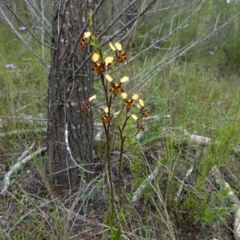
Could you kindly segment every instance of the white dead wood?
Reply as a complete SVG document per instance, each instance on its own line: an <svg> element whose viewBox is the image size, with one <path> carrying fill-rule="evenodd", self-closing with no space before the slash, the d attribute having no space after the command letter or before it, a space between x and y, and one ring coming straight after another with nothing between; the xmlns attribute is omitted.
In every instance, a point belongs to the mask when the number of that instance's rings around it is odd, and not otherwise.
<svg viewBox="0 0 240 240"><path fill-rule="evenodd" d="M227 190L227 195L230 199L233 205L232 206L235 212L234 223L233 229L234 231L234 236L236 240L239 240L240 238L240 203L239 199L232 189L228 182L227 183L221 173L217 167L218 166L213 166L211 170L212 175L215 177L215 180L217 184L226 190Z"/></svg>
<svg viewBox="0 0 240 240"><path fill-rule="evenodd" d="M77 163L75 159L73 157L72 152L70 148L68 138L69 134L68 127L68 123L66 123L65 128L65 141L67 150L72 161L74 162L75 166L76 166L85 172L91 173L93 174L94 172L87 170L81 166L81 165Z"/></svg>
<svg viewBox="0 0 240 240"><path fill-rule="evenodd" d="M184 178L181 182L181 184L177 192L177 194L175 200L176 201L180 198L182 190L186 181L193 171L194 169L194 165L193 163L187 172Z"/></svg>
<svg viewBox="0 0 240 240"><path fill-rule="evenodd" d="M5 195L10 185L10 181L12 174L16 172L28 162L35 156L39 155L44 152L45 152L47 148L45 147L43 147L32 154L22 159L13 165L7 173L5 174L3 182L3 187L1 192L0 195Z"/></svg>
<svg viewBox="0 0 240 240"><path fill-rule="evenodd" d="M184 135L187 137L189 137L190 143L195 143L199 145L201 145L210 144L208 143L212 140L210 138L198 135L193 135L189 133L185 128L184 130Z"/></svg>
<svg viewBox="0 0 240 240"><path fill-rule="evenodd" d="M148 185L151 181L153 181L158 174L160 170L160 164L158 164L152 173L149 175L148 176L139 187L134 193L132 198L131 202L134 203L138 201L142 195L144 190Z"/></svg>
<svg viewBox="0 0 240 240"><path fill-rule="evenodd" d="M20 162L29 152L27 148L17 160L17 162ZM31 151L35 145L35 142L33 142L29 148Z"/></svg>

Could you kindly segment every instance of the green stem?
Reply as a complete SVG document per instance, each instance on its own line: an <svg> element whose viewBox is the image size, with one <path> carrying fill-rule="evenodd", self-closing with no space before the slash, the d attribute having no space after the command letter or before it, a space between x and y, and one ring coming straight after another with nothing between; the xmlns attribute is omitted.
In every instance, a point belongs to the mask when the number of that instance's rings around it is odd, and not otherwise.
<svg viewBox="0 0 240 240"><path fill-rule="evenodd" d="M110 223L110 227L111 239L113 239L114 235L113 229L114 217L114 191L112 177L111 165L110 144L110 133L109 128L110 130L109 123L107 124L103 123L105 131L107 147L107 162L108 178L110 186L110 190L111 206L111 211L109 223Z"/></svg>
<svg viewBox="0 0 240 240"><path fill-rule="evenodd" d="M121 129L120 126L118 126L120 135L120 155L119 160L118 177L118 194L119 194L118 196L120 200L120 206L121 204L121 194L122 196L121 189L121 179L122 165L122 161L124 148L125 136L123 136L123 132L126 126L127 122L130 117L130 114L128 117L126 114L126 118L122 127Z"/></svg>
<svg viewBox="0 0 240 240"><path fill-rule="evenodd" d="M111 152L110 129L110 122L108 123L103 122L104 129L105 131L107 150L107 165L108 175L108 179L110 186L110 193L111 209L109 223L110 227L110 231L111 239L114 239L114 228L113 230L114 222L114 190L112 177L111 164ZM104 90L105 94L105 98L106 104L108 108L108 113L110 117L111 115L111 108L112 99L111 95L109 99L108 95L108 91L107 84L105 84L104 77L103 73L102 75L101 73L101 80Z"/></svg>

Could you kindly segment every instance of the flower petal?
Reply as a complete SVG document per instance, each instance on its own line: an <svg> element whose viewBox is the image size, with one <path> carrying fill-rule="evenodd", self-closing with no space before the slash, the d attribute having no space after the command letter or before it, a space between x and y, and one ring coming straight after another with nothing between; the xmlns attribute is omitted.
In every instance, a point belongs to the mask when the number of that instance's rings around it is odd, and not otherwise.
<svg viewBox="0 0 240 240"><path fill-rule="evenodd" d="M138 94L134 94L132 97L133 100L137 100L139 97L139 95Z"/></svg>
<svg viewBox="0 0 240 240"><path fill-rule="evenodd" d="M125 76L124 77L120 79L121 84L122 83L126 83L125 82L129 81L129 77Z"/></svg>
<svg viewBox="0 0 240 240"><path fill-rule="evenodd" d="M127 98L127 93L123 92L125 93L121 93L122 98L125 99Z"/></svg>
<svg viewBox="0 0 240 240"><path fill-rule="evenodd" d="M121 111L119 111L117 112L114 113L115 116L120 114Z"/></svg>
<svg viewBox="0 0 240 240"><path fill-rule="evenodd" d="M112 82L113 81L112 77L108 74L106 74L105 77L107 81Z"/></svg>
<svg viewBox="0 0 240 240"><path fill-rule="evenodd" d="M115 45L116 49L120 51L122 51L122 44L118 42L116 42Z"/></svg>
<svg viewBox="0 0 240 240"><path fill-rule="evenodd" d="M91 101L95 99L96 99L96 95L91 96L88 100Z"/></svg>
<svg viewBox="0 0 240 240"><path fill-rule="evenodd" d="M109 108L107 107L105 107L104 110L105 113L109 113Z"/></svg>
<svg viewBox="0 0 240 240"><path fill-rule="evenodd" d="M114 58L110 56L109 56L105 58L105 64L107 65L113 62Z"/></svg>
<svg viewBox="0 0 240 240"><path fill-rule="evenodd" d="M135 114L131 114L131 116L136 122L138 119L138 118Z"/></svg>
<svg viewBox="0 0 240 240"><path fill-rule="evenodd" d="M84 32L83 36L84 34L84 38L87 38L91 36L91 32Z"/></svg>
<svg viewBox="0 0 240 240"><path fill-rule="evenodd" d="M109 43L109 47L114 51L116 51L116 49L110 41Z"/></svg>
<svg viewBox="0 0 240 240"><path fill-rule="evenodd" d="M96 53L93 53L92 57L92 61L95 62L97 62L99 60L100 56L99 54L95 52Z"/></svg>
<svg viewBox="0 0 240 240"><path fill-rule="evenodd" d="M144 101L141 99L138 100L138 101L141 107L144 107Z"/></svg>

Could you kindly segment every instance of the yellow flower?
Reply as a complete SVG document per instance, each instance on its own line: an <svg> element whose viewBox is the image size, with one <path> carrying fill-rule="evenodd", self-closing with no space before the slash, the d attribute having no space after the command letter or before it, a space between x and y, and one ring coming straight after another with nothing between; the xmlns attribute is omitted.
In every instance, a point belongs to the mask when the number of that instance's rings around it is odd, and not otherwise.
<svg viewBox="0 0 240 240"><path fill-rule="evenodd" d="M113 80L112 77L108 74L106 74L105 77L106 80L110 82L114 81Z"/></svg>
<svg viewBox="0 0 240 240"><path fill-rule="evenodd" d="M91 101L95 99L96 99L96 95L91 96L88 100Z"/></svg>
<svg viewBox="0 0 240 240"><path fill-rule="evenodd" d="M113 80L110 75L106 74L105 77L107 80L107 81L111 82L111 85L110 92L112 92L115 96L119 93L123 93L124 91L124 89L122 87L122 83L124 83L128 81L129 79L129 77L125 76L124 77L120 79L120 83L116 83L112 82Z"/></svg>
<svg viewBox="0 0 240 240"><path fill-rule="evenodd" d="M125 82L129 81L129 77L125 76L124 77L120 79L121 84L122 83L126 83Z"/></svg>

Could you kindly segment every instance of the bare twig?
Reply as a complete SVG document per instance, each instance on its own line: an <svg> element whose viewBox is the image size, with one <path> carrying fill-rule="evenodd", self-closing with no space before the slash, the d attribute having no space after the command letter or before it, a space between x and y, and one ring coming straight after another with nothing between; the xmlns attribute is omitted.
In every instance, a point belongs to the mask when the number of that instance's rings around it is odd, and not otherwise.
<svg viewBox="0 0 240 240"><path fill-rule="evenodd" d="M73 157L72 154L69 144L68 137L69 133L68 128L68 123L66 123L65 128L65 141L67 150L72 161L73 161L76 166L85 172L91 173L93 174L94 172L84 169L81 165L79 165Z"/></svg>
<svg viewBox="0 0 240 240"><path fill-rule="evenodd" d="M45 147L43 147L32 154L25 158L20 161L19 161L14 165L11 168L6 174L3 181L4 183L4 185L0 194L1 195L5 195L8 190L8 189L10 185L10 179L13 173L17 172L20 168L32 159L34 158L32 157L39 155L44 152L45 152L47 148Z"/></svg>
<svg viewBox="0 0 240 240"><path fill-rule="evenodd" d="M219 170L216 165L212 167L211 172L214 177L217 184L227 190L227 195L231 200L231 201L233 204L233 208L235 212L234 225L234 236L236 240L239 240L240 238L240 203L239 199L232 189L228 182L225 181L224 178Z"/></svg>

